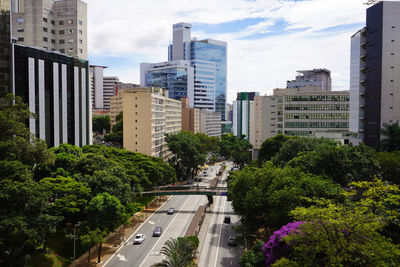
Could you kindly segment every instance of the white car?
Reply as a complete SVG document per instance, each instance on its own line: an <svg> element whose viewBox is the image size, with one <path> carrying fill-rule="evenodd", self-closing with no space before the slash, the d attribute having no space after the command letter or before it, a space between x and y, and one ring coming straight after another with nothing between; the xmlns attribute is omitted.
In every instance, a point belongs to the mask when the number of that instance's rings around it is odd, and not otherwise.
<svg viewBox="0 0 400 267"><path fill-rule="evenodd" d="M142 243L145 239L145 235L143 234L137 234L135 238L133 244L142 244Z"/></svg>

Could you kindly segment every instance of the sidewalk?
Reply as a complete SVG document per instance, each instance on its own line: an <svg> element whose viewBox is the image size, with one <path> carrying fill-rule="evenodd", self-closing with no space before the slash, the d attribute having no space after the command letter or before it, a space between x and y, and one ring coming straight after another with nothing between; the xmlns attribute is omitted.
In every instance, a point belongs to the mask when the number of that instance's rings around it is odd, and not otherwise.
<svg viewBox="0 0 400 267"><path fill-rule="evenodd" d="M159 198L154 200L148 205L147 209L137 213L130 219L130 224L126 226L122 226L120 229L115 232L108 235L105 239L106 240L103 244L102 249L101 261L104 262L116 252L120 245L124 243L127 238L149 217L164 203L168 200L168 196L160 196ZM102 266L102 263L97 264L97 246L91 249L90 267L95 267ZM88 259L88 253L86 253L76 260L76 266L81 267L86 267ZM72 264L69 266L73 266L73 262Z"/></svg>

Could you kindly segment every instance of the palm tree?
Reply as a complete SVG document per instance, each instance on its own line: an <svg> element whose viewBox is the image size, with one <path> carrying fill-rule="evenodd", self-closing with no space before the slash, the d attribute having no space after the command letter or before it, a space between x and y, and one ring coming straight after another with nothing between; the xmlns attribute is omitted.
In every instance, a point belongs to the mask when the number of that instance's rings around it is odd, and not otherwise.
<svg viewBox="0 0 400 267"><path fill-rule="evenodd" d="M387 151L390 152L396 150L400 150L400 129L399 122L395 122L397 123L389 124L384 124L384 126L381 130L380 133L385 138L381 140L379 144L379 150L383 151Z"/></svg>
<svg viewBox="0 0 400 267"><path fill-rule="evenodd" d="M163 254L167 257L161 262L153 266L160 267L185 267L194 266L193 259L193 255L195 250L195 246L189 241L185 238L180 238L176 239L172 238L165 242L165 243L161 250L161 254Z"/></svg>

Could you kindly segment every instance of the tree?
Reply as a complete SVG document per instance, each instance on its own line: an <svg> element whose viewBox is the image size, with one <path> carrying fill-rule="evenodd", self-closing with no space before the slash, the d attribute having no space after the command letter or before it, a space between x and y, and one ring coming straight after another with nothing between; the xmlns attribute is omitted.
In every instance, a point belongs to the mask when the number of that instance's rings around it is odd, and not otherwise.
<svg viewBox="0 0 400 267"><path fill-rule="evenodd" d="M182 132L172 135L167 135L165 139L167 143L169 150L173 153L173 157L168 161L176 168L177 172L181 174L187 179L190 177L193 179L194 175L205 162L206 160L206 155L202 152L202 148L201 143L198 137L192 133L187 131L180 131Z"/></svg>
<svg viewBox="0 0 400 267"><path fill-rule="evenodd" d="M97 228L91 231L89 229L88 233L80 236L80 239L83 247L88 250L88 260L87 265L88 267L90 266L91 250L91 249L94 245L99 244L104 242L104 238L103 237L105 234L105 232L100 230L100 229Z"/></svg>
<svg viewBox="0 0 400 267"><path fill-rule="evenodd" d="M93 116L92 121L92 127L93 131L99 133L99 134L103 134L104 132L108 133L110 130L110 116L108 115L100 115L98 116Z"/></svg>
<svg viewBox="0 0 400 267"><path fill-rule="evenodd" d="M108 142L112 143L114 145L119 148L123 147L123 112L120 112L116 117L116 123L112 128L112 133L105 135L105 141Z"/></svg>
<svg viewBox="0 0 400 267"><path fill-rule="evenodd" d="M385 151L392 152L390 151L400 150L400 129L399 122L395 122L397 123L389 124L384 124L383 127L380 132L383 137L383 138L379 143L377 148L381 151Z"/></svg>
<svg viewBox="0 0 400 267"><path fill-rule="evenodd" d="M260 165L265 162L269 160L277 154L284 143L292 138L292 137L287 136L285 135L279 134L275 136L267 139L263 142L259 151L258 160Z"/></svg>
<svg viewBox="0 0 400 267"><path fill-rule="evenodd" d="M382 170L382 176L384 180L387 180L393 183L400 185L400 151L394 151L392 152L381 152L377 153L377 159Z"/></svg>
<svg viewBox="0 0 400 267"><path fill-rule="evenodd" d="M244 253L241 257L239 262L240 266L245 267L265 267L265 258L262 249L264 242L260 240L257 240L251 249L244 252Z"/></svg>
<svg viewBox="0 0 400 267"><path fill-rule="evenodd" d="M201 143L202 151L203 154L211 153L213 154L217 154L219 149L219 139L216 137L211 137L203 133L196 133L195 136L197 136L199 139Z"/></svg>
<svg viewBox="0 0 400 267"><path fill-rule="evenodd" d="M115 230L118 226L127 222L128 217L126 213L124 207L117 198L107 193L99 194L90 201L85 209L85 211L88 216L88 224L91 229L100 229L101 231L105 231L105 233L109 233ZM98 256L98 262L100 262L101 255L102 243L99 243Z"/></svg>
<svg viewBox="0 0 400 267"><path fill-rule="evenodd" d="M246 138L245 140L245 136L238 137L231 134L225 134L221 136L220 147L220 154L221 156L231 160L241 168L243 168L245 164L249 163L251 160L251 150L252 146Z"/></svg>
<svg viewBox="0 0 400 267"><path fill-rule="evenodd" d="M154 266L161 267L185 267L194 266L193 259L194 254L196 247L194 242L187 238L180 238L176 239L172 238L167 240L161 250L161 254L165 255L167 257L160 263Z"/></svg>

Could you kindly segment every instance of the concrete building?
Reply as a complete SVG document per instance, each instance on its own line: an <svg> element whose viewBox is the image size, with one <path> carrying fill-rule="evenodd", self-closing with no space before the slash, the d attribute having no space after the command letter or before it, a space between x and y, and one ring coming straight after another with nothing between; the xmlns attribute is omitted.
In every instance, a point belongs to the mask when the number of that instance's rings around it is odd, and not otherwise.
<svg viewBox="0 0 400 267"><path fill-rule="evenodd" d="M135 89L140 88L140 85L130 83L126 83L118 82L113 85L113 96L110 97L110 123L111 129L116 123L116 117L119 113L123 111L122 108L122 99L123 95L122 94L118 94L118 92L122 90Z"/></svg>
<svg viewBox="0 0 400 267"><path fill-rule="evenodd" d="M31 133L41 139L45 140L49 147L56 147L63 142L80 146L91 144L91 101L88 78L89 74L89 70L88 61L83 60L63 55L58 53L16 44L13 44L15 67L15 75L13 81L14 94L21 97L24 102L28 104L29 109L32 113L36 114L36 118L30 118L28 124Z"/></svg>
<svg viewBox="0 0 400 267"><path fill-rule="evenodd" d="M248 140L252 143L254 142L255 134L254 136L255 114L254 96L258 95L260 93L248 92L242 92L238 94L237 100L233 102L233 122L232 120L233 128L233 134L239 137L245 135L247 140Z"/></svg>
<svg viewBox="0 0 400 267"><path fill-rule="evenodd" d="M182 113L182 130L189 131L195 133L201 132L200 131L200 109L194 108L190 108L189 105L189 99L187 98L181 98L181 102L182 106L181 105Z"/></svg>
<svg viewBox="0 0 400 267"><path fill-rule="evenodd" d="M17 41L20 44L43 48L47 50L60 52L67 55L81 58L86 60L88 56L87 51L87 4L80 0L43 0L39 1L31 0L13 0L12 25L12 35Z"/></svg>
<svg viewBox="0 0 400 267"><path fill-rule="evenodd" d="M221 113L206 109L201 109L200 112L200 132L205 134L211 137L220 137L221 135Z"/></svg>
<svg viewBox="0 0 400 267"><path fill-rule="evenodd" d="M177 61L172 61L157 63L141 63L140 67L141 69L140 85L143 87L159 87L168 90L169 98L177 100L181 100L181 98L186 97L189 99L189 107L194 107L194 68L190 66L190 62L183 60L175 60Z"/></svg>
<svg viewBox="0 0 400 267"><path fill-rule="evenodd" d="M271 96L255 96L255 112L254 137L255 135L254 141L252 144L255 149L260 149L263 142L267 139L273 137L278 134L278 121L282 127L283 121L283 112L278 110L278 101L282 106L283 101L282 97L273 95Z"/></svg>
<svg viewBox="0 0 400 267"><path fill-rule="evenodd" d="M10 10L10 6L11 6L10 0L0 0L0 10Z"/></svg>
<svg viewBox="0 0 400 267"><path fill-rule="evenodd" d="M123 147L129 150L160 158L167 160L170 156L165 140L165 135L178 133L181 129L181 102L167 97L165 92L160 88L148 88L119 89L116 96L111 97L111 119L115 121L115 116L112 114L119 114L122 110L124 123L123 136Z"/></svg>
<svg viewBox="0 0 400 267"><path fill-rule="evenodd" d="M1 11L0 16L0 48L1 46L0 53L0 97L12 91L10 87L12 75L11 70L12 55L11 51L10 30L10 17L9 12L5 11Z"/></svg>
<svg viewBox="0 0 400 267"><path fill-rule="evenodd" d="M114 76L109 76L111 77L104 76L103 70L108 67L102 66L91 65L90 68L91 91L92 95L92 109L96 111L102 110L109 111L110 109L110 97L114 95L114 85L119 82L118 77Z"/></svg>
<svg viewBox="0 0 400 267"><path fill-rule="evenodd" d="M390 1L382 1L368 8L366 16L366 28L355 34L352 38L352 42L351 59L353 63L351 68L352 106L352 121L351 130L356 134L359 141L371 146L375 146L380 140L380 130L386 123L391 124L400 121L400 53L400 21L399 17L400 7L400 2ZM357 79L361 85L358 87L356 83ZM358 112L358 123L356 117ZM360 62L357 62L359 55Z"/></svg>
<svg viewBox="0 0 400 267"><path fill-rule="evenodd" d="M296 88L299 92L302 91L331 91L331 80L330 71L326 69L315 69L311 70L299 70L295 80L287 81L287 88Z"/></svg>

